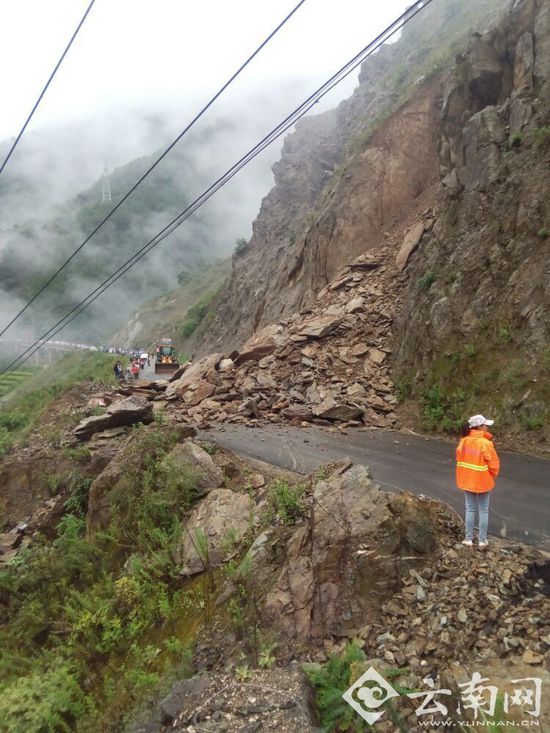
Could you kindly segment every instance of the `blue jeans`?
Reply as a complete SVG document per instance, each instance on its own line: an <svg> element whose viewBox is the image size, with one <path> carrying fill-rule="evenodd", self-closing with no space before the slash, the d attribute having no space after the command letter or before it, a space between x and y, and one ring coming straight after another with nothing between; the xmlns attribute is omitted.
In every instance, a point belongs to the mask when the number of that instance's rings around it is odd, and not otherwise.
<svg viewBox="0 0 550 733"><path fill-rule="evenodd" d="M483 542L487 540L487 534L489 514L490 491L479 493L464 491L466 512L465 513L465 539L469 540L473 540L475 520L476 516L476 507L479 515L479 541Z"/></svg>

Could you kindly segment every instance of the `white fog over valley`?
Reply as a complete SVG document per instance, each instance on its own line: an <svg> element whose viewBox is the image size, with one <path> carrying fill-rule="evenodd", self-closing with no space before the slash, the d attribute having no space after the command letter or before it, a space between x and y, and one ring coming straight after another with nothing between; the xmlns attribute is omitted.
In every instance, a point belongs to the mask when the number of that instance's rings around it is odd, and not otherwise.
<svg viewBox="0 0 550 733"><path fill-rule="evenodd" d="M294 5L286 2L258 3L247 0L233 3L211 2L198 6L171 0L156 3L121 1L96 3L0 179L0 315L4 325L89 233L110 208L102 204L102 171L108 166L113 206L144 171ZM142 245L215 180L348 59L405 9L405 2L391 1L382 7L347 0L336 7L327 0L308 0L197 124L54 284L9 332L13 337L34 335L55 320ZM282 137L251 163L190 220L102 297L66 332L103 340L145 300L174 286L181 270L232 253L237 238L248 238L261 200L274 183L271 167L280 155ZM0 123L0 151L2 159L87 5L83 2L23 0L14 6L0 8L1 27L10 29L0 50L0 64L11 71L3 79L4 108ZM349 95L356 83L356 72L322 101L314 111L330 108Z"/></svg>

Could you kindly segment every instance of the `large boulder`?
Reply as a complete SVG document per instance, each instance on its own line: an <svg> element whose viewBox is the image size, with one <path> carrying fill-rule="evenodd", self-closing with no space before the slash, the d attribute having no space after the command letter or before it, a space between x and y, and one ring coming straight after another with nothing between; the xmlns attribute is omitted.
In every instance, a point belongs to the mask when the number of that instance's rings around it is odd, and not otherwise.
<svg viewBox="0 0 550 733"><path fill-rule="evenodd" d="M153 405L145 399L135 396L131 396L125 399L118 400L110 405L107 409L104 414L87 418L80 422L73 431L73 435L80 441L86 441L94 434L112 428L140 423L148 424L153 421Z"/></svg>
<svg viewBox="0 0 550 733"><path fill-rule="evenodd" d="M312 338L322 338L333 332L341 323L341 318L337 315L328 314L328 315L311 318L303 322L299 327L297 331L297 335Z"/></svg>
<svg viewBox="0 0 550 733"><path fill-rule="evenodd" d="M330 397L312 407L312 411L314 416L325 419L343 421L350 420L358 417L363 414L363 409L359 407L341 403Z"/></svg>
<svg viewBox="0 0 550 733"><path fill-rule="evenodd" d="M415 224L408 230L396 258L396 263L399 270L404 270L407 264L409 257L418 245L427 227L423 221Z"/></svg>
<svg viewBox="0 0 550 733"><path fill-rule="evenodd" d="M181 546L178 554L182 567L181 571L183 575L191 575L203 572L209 567L215 567L224 562L234 543L239 542L250 526L250 504L248 496L226 489L221 488L213 490L194 508L184 526L184 532ZM201 547L201 536L207 539L207 548Z"/></svg>
<svg viewBox="0 0 550 733"><path fill-rule="evenodd" d="M281 325L274 324L265 327L256 333L245 342L235 360L236 365L240 365L248 361L257 361L271 354L280 346L284 344L283 329Z"/></svg>
<svg viewBox="0 0 550 733"><path fill-rule="evenodd" d="M212 370L216 368L222 357L221 353L213 353L204 357L195 363L191 364L180 377L169 384L166 390L166 395L170 396L183 393L193 385L205 379L206 375Z"/></svg>
<svg viewBox="0 0 550 733"><path fill-rule="evenodd" d="M514 87L519 90L531 90L533 83L534 50L533 45L533 35L529 32L525 32L519 39L516 46L516 50L514 68Z"/></svg>
<svg viewBox="0 0 550 733"><path fill-rule="evenodd" d="M211 457L203 448L190 440L176 445L168 455L162 460L162 467L169 471L184 472L193 474L196 487L203 493L221 487L224 481L223 471L215 465Z"/></svg>
<svg viewBox="0 0 550 733"><path fill-rule="evenodd" d="M252 678L245 682L238 682L232 674L206 674L176 683L169 695L159 704L163 723L176 733L194 730L215 733L252 733L256 731L267 731L311 733L318 731L312 688L305 674L297 664L282 668L254 670Z"/></svg>

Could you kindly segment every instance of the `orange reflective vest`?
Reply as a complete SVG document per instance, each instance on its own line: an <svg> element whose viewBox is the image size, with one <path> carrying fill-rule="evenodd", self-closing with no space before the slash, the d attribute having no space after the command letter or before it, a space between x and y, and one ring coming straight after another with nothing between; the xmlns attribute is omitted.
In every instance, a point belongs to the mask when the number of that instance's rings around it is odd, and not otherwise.
<svg viewBox="0 0 550 733"><path fill-rule="evenodd" d="M477 493L481 493L493 490L495 483L494 479L499 475L500 462L492 441L492 435L484 430L472 429L467 437L461 439L456 451L456 480L458 488Z"/></svg>

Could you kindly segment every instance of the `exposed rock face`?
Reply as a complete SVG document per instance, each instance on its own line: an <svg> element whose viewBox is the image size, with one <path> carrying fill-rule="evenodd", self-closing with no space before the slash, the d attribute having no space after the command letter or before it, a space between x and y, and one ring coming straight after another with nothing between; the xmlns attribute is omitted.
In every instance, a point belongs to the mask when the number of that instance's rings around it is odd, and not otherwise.
<svg viewBox="0 0 550 733"><path fill-rule="evenodd" d="M189 575L205 571L209 567L217 567L231 551L232 542L238 543L249 527L250 511L250 503L247 495L237 493L228 489L214 489L197 505L186 522L180 553L181 570L182 574ZM203 532L207 542L207 555L201 555L201 541L199 537Z"/></svg>
<svg viewBox="0 0 550 733"><path fill-rule="evenodd" d="M215 465L209 454L202 448L191 441L185 441L184 443L176 445L173 449L163 460L164 465L168 471L185 472L190 473L195 477L194 482L197 488L204 493L222 486L224 479L223 471L219 467Z"/></svg>
<svg viewBox="0 0 550 733"><path fill-rule="evenodd" d="M401 496L395 497L383 492L373 483L366 467L354 466L342 475L337 473L325 481L318 482L314 489L310 522L299 527L289 539L285 549L285 562L265 600L265 616L288 637L320 640L352 624L361 626L372 608L373 597L364 591L376 587L377 602L393 595L397 577L391 554L398 551L406 555L429 557L436 547L435 524L436 503ZM259 567L258 574L264 577L265 569Z"/></svg>
<svg viewBox="0 0 550 733"><path fill-rule="evenodd" d="M76 438L81 441L86 441L95 433L112 428L139 423L150 423L153 419L153 406L146 400L135 396L131 396L126 399L116 401L109 406L104 414L87 418L80 422L74 430L73 433Z"/></svg>

